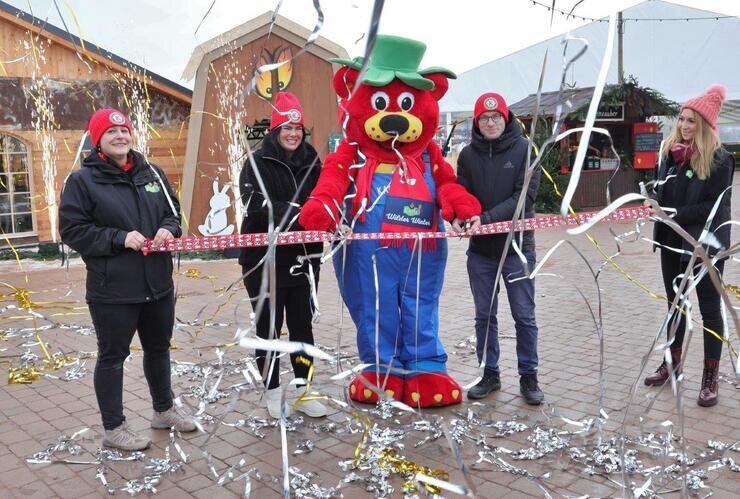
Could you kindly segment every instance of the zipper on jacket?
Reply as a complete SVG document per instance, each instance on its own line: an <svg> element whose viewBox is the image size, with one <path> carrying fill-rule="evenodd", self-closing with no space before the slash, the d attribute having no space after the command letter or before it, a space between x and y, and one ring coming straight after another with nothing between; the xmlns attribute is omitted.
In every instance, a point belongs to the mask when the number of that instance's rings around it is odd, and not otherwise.
<svg viewBox="0 0 740 499"><path fill-rule="evenodd" d="M492 142L489 142L489 159L492 159Z"/></svg>
<svg viewBox="0 0 740 499"><path fill-rule="evenodd" d="M297 182L294 174L288 165L281 161L275 158L269 157L266 156L265 159L269 159L283 166L287 169L290 174L293 181L296 192L297 194L298 189ZM303 171L302 167L299 171Z"/></svg>
<svg viewBox="0 0 740 499"><path fill-rule="evenodd" d="M105 287L107 282L108 266L108 258L105 258L104 262L103 263L103 273L102 278L100 284L101 287Z"/></svg>
<svg viewBox="0 0 740 499"><path fill-rule="evenodd" d="M286 168L290 175L294 185L295 190L294 199L298 200L297 196L299 195L298 187L295 175L289 166L285 163L275 158L265 156L264 158L274 161L279 164ZM299 173L306 169L306 165L299 170ZM298 204L290 200L289 203L294 204ZM304 253L305 251L305 244L304 246ZM308 175L308 173L305 174ZM288 220L285 221L288 222Z"/></svg>

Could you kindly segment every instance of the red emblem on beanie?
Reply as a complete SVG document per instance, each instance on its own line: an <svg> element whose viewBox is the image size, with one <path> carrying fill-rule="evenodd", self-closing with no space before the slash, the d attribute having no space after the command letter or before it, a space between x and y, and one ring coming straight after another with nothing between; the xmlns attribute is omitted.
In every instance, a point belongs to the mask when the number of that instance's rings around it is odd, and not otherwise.
<svg viewBox="0 0 740 499"><path fill-rule="evenodd" d="M503 97L497 93L489 92L481 95L476 101L474 108L474 121L477 122L480 115L486 112L495 111L501 113L506 123L509 122L510 117L507 104Z"/></svg>
<svg viewBox="0 0 740 499"><path fill-rule="evenodd" d="M689 100L683 104L682 108L691 109L697 113L710 125L712 129L716 131L716 122L726 95L726 87L716 84L710 86L704 93L698 97Z"/></svg>
<svg viewBox="0 0 740 499"><path fill-rule="evenodd" d="M131 134L132 126L130 120L121 112L115 109L109 108L97 110L91 117L88 122L87 129L89 131L92 143L98 147L102 134L108 129L114 126L123 126L127 128Z"/></svg>
<svg viewBox="0 0 740 499"><path fill-rule="evenodd" d="M303 113L303 108L295 95L289 92L279 92L276 97L274 105L271 113L270 130L289 123L302 126L304 124Z"/></svg>

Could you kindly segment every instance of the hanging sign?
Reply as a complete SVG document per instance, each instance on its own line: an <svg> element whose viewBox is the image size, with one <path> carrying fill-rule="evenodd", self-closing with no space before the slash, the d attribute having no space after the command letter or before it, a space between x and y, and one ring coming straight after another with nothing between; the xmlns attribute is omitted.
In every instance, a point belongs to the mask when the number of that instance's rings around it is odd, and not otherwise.
<svg viewBox="0 0 740 499"><path fill-rule="evenodd" d="M612 105L601 105L597 110L595 121L624 121L624 103L620 103Z"/></svg>

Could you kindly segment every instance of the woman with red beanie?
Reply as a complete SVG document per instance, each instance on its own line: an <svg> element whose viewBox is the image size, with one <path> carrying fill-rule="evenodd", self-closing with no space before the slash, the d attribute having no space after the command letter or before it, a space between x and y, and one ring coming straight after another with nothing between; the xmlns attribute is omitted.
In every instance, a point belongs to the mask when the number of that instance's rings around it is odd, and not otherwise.
<svg viewBox="0 0 740 499"><path fill-rule="evenodd" d="M295 95L289 92L281 92L276 95L271 116L270 131L264 138L260 148L253 154L254 168L250 160L246 161L240 174L240 186L245 215L241 227L241 233L264 233L271 229L282 232L303 230L296 220L301 207L315 186L321 169L321 162L316 151L305 139L303 109ZM318 285L320 259L323 249L322 243L277 245L274 258L275 274L274 288L263 285L264 263L267 247L243 248L239 258L243 271L245 286L256 315L256 335L264 339L279 338L284 318L287 324L290 341L314 344L312 321L313 315L312 290ZM267 390L264 399L269 415L278 419L281 414L280 365L277 355L258 349L256 353L258 368L263 374ZM297 353L290 356L295 378L302 380L308 378L313 359L308 355ZM295 403L295 409L311 417L326 416L327 408L317 400L307 397ZM271 302L274 298L275 316L271 322ZM285 405L286 416L290 414L290 405Z"/></svg>
<svg viewBox="0 0 740 499"><path fill-rule="evenodd" d="M196 429L194 422L174 406L171 387L169 350L174 322L173 266L170 253L155 253L144 257L140 250L148 238L156 245L167 239L181 236L179 204L162 170L148 162L139 152L132 150L131 122L123 113L114 109L100 109L91 116L87 126L94 149L83 161L81 169L70 174L62 193L59 211L61 240L80 254L87 268L86 298L97 337L98 351L94 377L94 385L105 431L103 445L124 450L141 450L150 446L149 438L128 428L123 411L123 368L134 333L138 332L143 351L143 366L153 403L152 428L191 431Z"/></svg>
<svg viewBox="0 0 740 499"><path fill-rule="evenodd" d="M721 146L716 124L726 92L725 87L713 84L702 95L684 103L675 126L663 145L658 171L656 198L660 206L675 211L674 221L694 238L698 240L717 201L722 198L708 228L723 248L730 247L730 227L727 223L731 217L731 190L725 190L733 184L734 157ZM661 268L671 316L668 327L669 334L676 322L675 336L670 347L670 358L675 376L682 372L684 355L682 348L686 321L684 312L670 308L675 296L674 285L678 286L681 275L686 271L693 247L666 224L657 222L654 229L654 239L661 251ZM704 328L704 370L697 404L707 407L718 403L718 371L724 333L720 293L706 274L695 287ZM646 377L644 381L647 386L660 386L670 379L669 368L665 359L655 373ZM721 278L725 261L715 262L715 267ZM717 247L705 246L710 256L717 254Z"/></svg>

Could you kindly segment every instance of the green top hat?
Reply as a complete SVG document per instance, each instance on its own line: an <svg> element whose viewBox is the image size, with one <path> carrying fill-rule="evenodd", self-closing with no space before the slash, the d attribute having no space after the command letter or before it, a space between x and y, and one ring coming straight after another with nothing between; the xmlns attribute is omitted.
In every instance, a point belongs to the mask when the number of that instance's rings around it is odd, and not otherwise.
<svg viewBox="0 0 740 499"><path fill-rule="evenodd" d="M422 70L418 69L426 48L425 44L418 41L396 36L384 35L378 35L374 46L369 58L369 62L365 73L360 82L373 86L384 86L391 82L394 78L398 78L405 83L414 88L422 90L432 90L435 86L433 81L422 76L431 73L442 73L449 78L457 78L452 71L439 67L433 67ZM360 70L364 61L364 57L357 57L351 60L340 58L331 58L329 61Z"/></svg>

